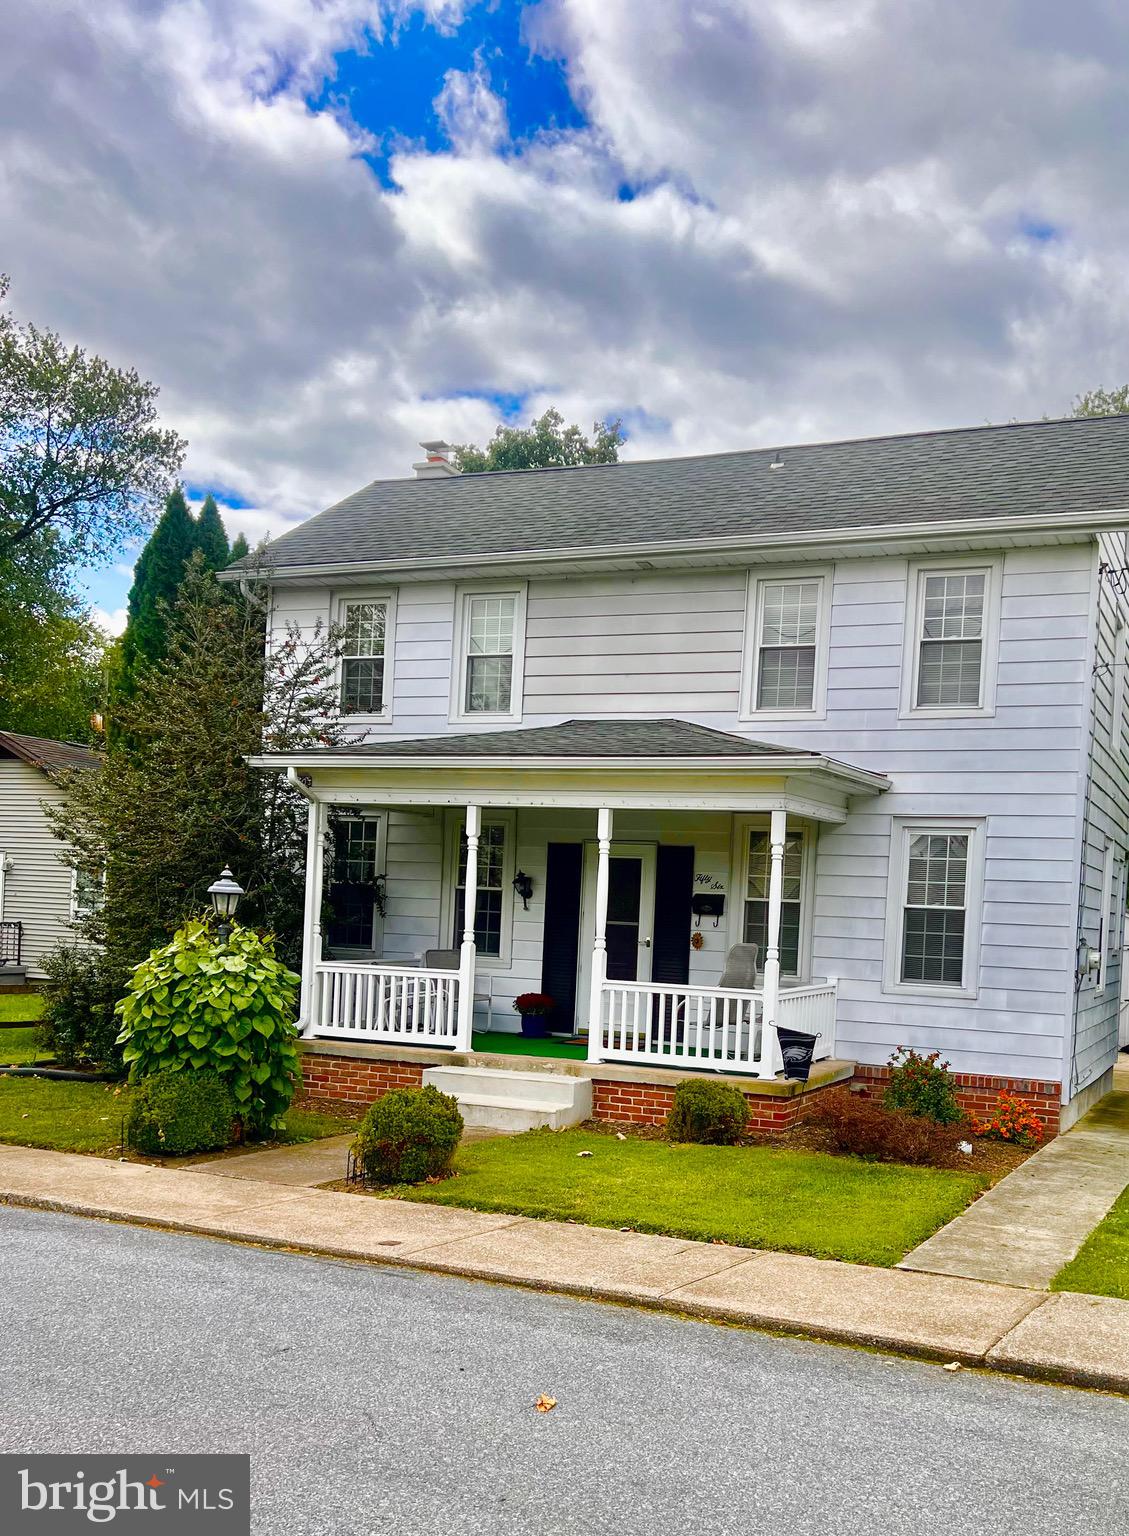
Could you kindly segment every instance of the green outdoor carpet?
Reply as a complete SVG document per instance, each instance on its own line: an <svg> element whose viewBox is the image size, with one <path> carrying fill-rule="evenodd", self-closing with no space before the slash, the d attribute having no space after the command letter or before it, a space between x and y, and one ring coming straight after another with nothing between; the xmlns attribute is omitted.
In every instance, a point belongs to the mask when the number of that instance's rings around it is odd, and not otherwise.
<svg viewBox="0 0 1129 1536"><path fill-rule="evenodd" d="M549 1058L583 1060L588 1056L586 1044L551 1038L533 1039L511 1032L492 1031L473 1033L473 1049L478 1052Z"/></svg>

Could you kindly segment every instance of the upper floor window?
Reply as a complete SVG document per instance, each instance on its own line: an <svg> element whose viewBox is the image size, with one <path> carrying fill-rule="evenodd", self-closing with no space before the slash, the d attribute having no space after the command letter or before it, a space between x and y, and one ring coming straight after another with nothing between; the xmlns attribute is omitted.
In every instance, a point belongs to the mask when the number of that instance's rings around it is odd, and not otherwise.
<svg viewBox="0 0 1129 1536"><path fill-rule="evenodd" d="M821 714L824 704L827 640L826 573L809 572L750 577L748 629L747 633L742 714L746 717L813 715Z"/></svg>
<svg viewBox="0 0 1129 1536"><path fill-rule="evenodd" d="M946 567L911 566L906 638L907 664L902 713L953 715L990 712L993 706L995 667L998 570L993 564Z"/></svg>
<svg viewBox="0 0 1129 1536"><path fill-rule="evenodd" d="M887 933L887 988L974 995L978 949L980 872L980 827L976 825L894 823Z"/></svg>
<svg viewBox="0 0 1129 1536"><path fill-rule="evenodd" d="M469 718L520 719L525 623L525 588L501 590L464 589L458 593L456 605L456 641L459 660L453 676L452 719Z"/></svg>
<svg viewBox="0 0 1129 1536"><path fill-rule="evenodd" d="M344 714L381 715L386 713L389 694L388 660L392 625L392 603L389 597L345 601L341 605L342 640L341 645L341 709Z"/></svg>

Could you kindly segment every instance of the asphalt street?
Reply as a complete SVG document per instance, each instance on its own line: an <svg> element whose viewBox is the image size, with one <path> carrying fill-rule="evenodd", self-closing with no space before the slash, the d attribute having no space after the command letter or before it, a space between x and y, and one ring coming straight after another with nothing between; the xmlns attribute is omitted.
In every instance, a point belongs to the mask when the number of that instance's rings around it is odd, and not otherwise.
<svg viewBox="0 0 1129 1536"><path fill-rule="evenodd" d="M136 1452L249 1451L255 1532L301 1536L460 1536L464 1533L820 1533L1009 1536L1034 1530L1120 1536L1129 1528L1129 1401L926 1364L482 1283L293 1255L77 1218L0 1207L0 1449L7 1451ZM542 1392L558 1400L548 1414L533 1409Z"/></svg>

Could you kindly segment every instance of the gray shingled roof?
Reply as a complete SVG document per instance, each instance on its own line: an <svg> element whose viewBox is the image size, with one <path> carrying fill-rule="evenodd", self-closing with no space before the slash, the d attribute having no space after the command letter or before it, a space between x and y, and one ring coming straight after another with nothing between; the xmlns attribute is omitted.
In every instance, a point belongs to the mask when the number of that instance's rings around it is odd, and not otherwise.
<svg viewBox="0 0 1129 1536"><path fill-rule="evenodd" d="M431 737L405 741L369 742L323 748L307 754L311 759L346 755L378 758L433 757L438 759L469 757L527 759L604 757L615 758L821 757L820 753L763 743L676 719L615 719L587 720L577 719L553 726Z"/></svg>
<svg viewBox="0 0 1129 1536"><path fill-rule="evenodd" d="M781 468L769 468L778 450L768 449L594 466L434 478L375 481L270 544L266 563L276 569L479 556L762 535L958 520L976 523L986 518L1051 512L1082 513L1129 508L1129 416L1002 425L780 448Z"/></svg>
<svg viewBox="0 0 1129 1536"><path fill-rule="evenodd" d="M63 742L0 730L0 757L15 757L30 765L49 772L70 768L87 768L100 766L101 761L99 754L87 747L75 743Z"/></svg>

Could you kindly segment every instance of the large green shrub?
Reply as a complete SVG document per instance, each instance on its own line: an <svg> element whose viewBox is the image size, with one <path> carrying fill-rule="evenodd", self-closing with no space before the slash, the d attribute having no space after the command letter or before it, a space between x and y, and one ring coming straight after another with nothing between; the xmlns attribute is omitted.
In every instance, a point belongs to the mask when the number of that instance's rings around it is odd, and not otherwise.
<svg viewBox="0 0 1129 1536"><path fill-rule="evenodd" d="M39 1044L66 1068L85 1062L110 1070L122 1069L122 1053L117 1041L120 1025L114 1009L129 979L96 947L73 944L60 944L41 959L46 978L43 988L44 1010L39 1030Z"/></svg>
<svg viewBox="0 0 1129 1536"><path fill-rule="evenodd" d="M127 1121L127 1144L137 1150L151 1155L184 1155L196 1152L222 1149L231 1143L236 1113L234 1101L226 1083L216 1072L182 1068L157 1073L142 1080L132 1094Z"/></svg>
<svg viewBox="0 0 1129 1536"><path fill-rule="evenodd" d="M887 1108L903 1110L910 1114L931 1120L940 1125L960 1124L966 1117L957 1100L955 1082L948 1070L948 1062L942 1062L938 1051L923 1055L900 1045L890 1057L891 1075L883 1098Z"/></svg>
<svg viewBox="0 0 1129 1536"><path fill-rule="evenodd" d="M374 1102L365 1115L352 1148L367 1182L379 1184L415 1183L447 1174L464 1127L456 1099L429 1085L419 1088L393 1089Z"/></svg>
<svg viewBox="0 0 1129 1536"><path fill-rule="evenodd" d="M132 1082L159 1072L184 1067L213 1070L227 1082L248 1139L264 1136L279 1124L300 1080L296 1030L292 1020L300 978L275 958L273 940L236 925L226 943L220 943L202 920L186 923L168 944L154 951L134 972L128 991L117 1007L123 1026L119 1037Z"/></svg>
<svg viewBox="0 0 1129 1536"><path fill-rule="evenodd" d="M675 1090L673 1106L668 1115L666 1125L667 1136L671 1141L726 1145L737 1143L746 1131L750 1108L744 1096L737 1088L703 1079L682 1081Z"/></svg>

